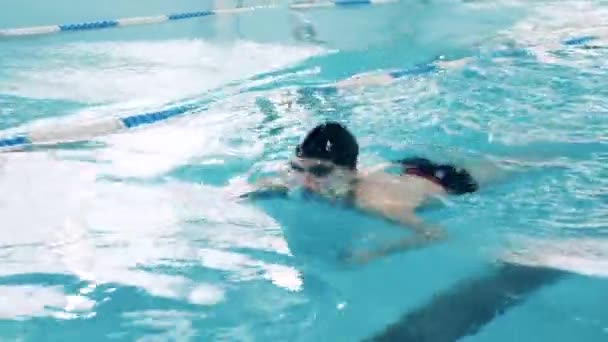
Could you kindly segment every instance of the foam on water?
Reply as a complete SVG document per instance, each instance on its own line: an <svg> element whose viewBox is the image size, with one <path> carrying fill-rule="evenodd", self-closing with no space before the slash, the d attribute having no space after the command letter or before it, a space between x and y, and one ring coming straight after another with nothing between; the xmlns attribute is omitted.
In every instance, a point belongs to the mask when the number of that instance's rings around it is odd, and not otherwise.
<svg viewBox="0 0 608 342"><path fill-rule="evenodd" d="M597 41L592 41L591 45L599 44L601 46L608 44L608 28L605 23L608 16L608 9L597 2L567 1L550 1L548 2L533 2L530 7L530 14L510 28L502 32L497 38L503 38L512 39L516 44L529 48L542 61L546 63L577 66L586 65L598 62L602 63L602 59L594 58L594 50L576 50L568 49L572 55L586 58L567 59L559 58L554 54L555 50L560 49L560 43L568 39L589 35L598 37Z"/></svg>
<svg viewBox="0 0 608 342"><path fill-rule="evenodd" d="M544 267L549 267L585 275L591 276L608 278L608 242L604 239L582 238L544 239L533 239L521 237L513 237L511 242L514 245L500 257L505 260L531 266Z"/></svg>
<svg viewBox="0 0 608 342"><path fill-rule="evenodd" d="M2 171L1 184L8 193L14 191L20 194L18 199L2 202L0 213L15 234L4 235L0 244L4 246L2 276L8 277L13 275L47 273L72 275L89 284L72 294L36 287L21 288L36 295L36 306L18 306L1 314L8 317L44 314L43 308L52 304L65 312L89 310L96 305L87 295L100 285L110 283L141 288L157 297L178 298L196 305L213 305L223 300L225 284L196 281L183 276L153 272L139 267L176 266L165 262L169 260L229 272L237 282L260 278L291 290L298 290L301 282L296 271L289 266L255 260L235 252L222 252L222 248L250 248L281 254L289 254L278 225L261 211L231 202L217 202L223 196L220 189L202 185L194 188L171 182L160 186L145 186L99 181L98 177L103 175L104 164L67 160L43 153L7 155ZM188 223L202 218L209 223L202 232L200 224L189 227ZM6 291L21 291L20 288L7 287ZM13 295L14 301L24 297Z"/></svg>
<svg viewBox="0 0 608 342"><path fill-rule="evenodd" d="M246 41L239 41L222 45L214 44L200 40L175 40L167 41L76 43L41 48L24 47L22 52L23 58L15 65L3 66L3 73L7 79L0 84L1 93L32 98L57 99L94 104L101 104L136 101L159 105L171 101L191 98L228 82L253 76L259 70L267 71L286 66L306 58L322 53L322 49L314 47L298 47L263 44Z"/></svg>
<svg viewBox="0 0 608 342"><path fill-rule="evenodd" d="M65 307L65 311L89 311L93 306L93 302L83 297L77 296L66 296L60 287L36 286L22 285L24 286L0 286L0 304L2 304L0 311L0 319L25 319L33 317L46 316L52 316L60 319L64 317L60 313Z"/></svg>
<svg viewBox="0 0 608 342"><path fill-rule="evenodd" d="M104 148L58 150L47 153L20 153L3 156L2 182L7 192L21 193L19 199L3 202L0 211L3 217L23 233L5 236L1 244L9 251L3 262L2 274L6 277L22 274L52 273L74 276L88 284L74 293L34 286L8 287L6 291L34 292L38 306L17 307L1 315L8 317L54 314L69 318L71 313L86 314L99 304L92 296L102 284L119 284L143 289L153 296L179 299L197 305L214 305L224 300L227 284L211 281L195 281L186 276L150 271L150 267L175 267L183 264L226 272L237 282L265 279L280 287L295 291L302 289L299 273L290 266L258 260L226 249L242 248L286 255L290 254L279 227L270 217L252 207L216 200L225 196L220 188L204 185L194 187L173 182L158 186L131 185L99 180L115 178L155 178L189 163L204 164L219 157L252 159L262 153L262 146L251 137L251 144L234 144L233 139L248 139L239 133L254 126L261 118L245 108L233 113L217 105L206 112L147 129L98 138ZM322 52L316 48L298 48L241 42L224 46L194 40L190 41L70 44L37 52L22 60L2 86L2 91L16 96L49 98L89 103L103 104L60 119L41 120L11 130L78 122L194 97L228 82L252 76L258 70L270 71ZM195 222L206 220L205 230ZM45 307L56 307L56 311L48 313ZM13 295L16 301L24 300L24 296Z"/></svg>

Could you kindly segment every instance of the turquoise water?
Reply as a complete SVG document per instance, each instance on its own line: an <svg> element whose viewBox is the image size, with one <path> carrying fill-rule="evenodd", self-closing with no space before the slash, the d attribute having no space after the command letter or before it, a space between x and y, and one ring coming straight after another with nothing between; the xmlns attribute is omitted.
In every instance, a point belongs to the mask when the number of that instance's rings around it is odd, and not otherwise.
<svg viewBox="0 0 608 342"><path fill-rule="evenodd" d="M379 333L406 313L429 303L434 296L491 271L496 260L556 268L567 272L556 282L545 286L461 341L605 341L608 337L607 277L608 273L608 180L607 49L551 48L565 36L604 32L608 9L602 2L566 1L505 2L411 1L385 7L317 10L305 13L326 44L318 46L295 41L290 34L295 19L284 8L261 10L236 17L208 18L160 25L0 41L0 128L9 132L153 110L174 103L219 98L207 110L144 129L99 137L84 143L0 155L0 217L4 223L0 243L0 340L49 341L93 340L246 341L358 341ZM421 216L444 227L450 238L446 243L422 250L390 256L367 265L345 264L338 256L350 247L364 248L397 236L400 232L383 221L350 211L300 199L235 203L224 195L248 177L272 168L291 155L295 143L317 122L328 119L341 120L360 138L363 164L418 154L465 165L485 180L480 193L451 199L442 206L423 211ZM0 5L0 27L38 25L206 9L223 5L190 1L111 1L104 7L67 0L48 2L30 0ZM388 87L372 87L303 103L290 109L278 104L290 88L335 82L360 72L410 67L439 55L454 58L474 57L461 69L403 79ZM506 48L530 51L512 58L490 60L490 52ZM455 318L472 309L458 306L452 313ZM453 321L430 322L447 331Z"/></svg>

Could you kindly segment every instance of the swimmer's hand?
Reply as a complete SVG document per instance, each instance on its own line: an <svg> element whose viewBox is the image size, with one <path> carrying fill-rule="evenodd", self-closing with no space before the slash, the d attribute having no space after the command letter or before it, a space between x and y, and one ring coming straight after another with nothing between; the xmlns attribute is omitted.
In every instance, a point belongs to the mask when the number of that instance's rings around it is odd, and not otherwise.
<svg viewBox="0 0 608 342"><path fill-rule="evenodd" d="M257 182L252 190L241 194L237 197L242 199L249 198L258 198L281 197L285 197L288 193L290 189L286 184L279 179L273 179L270 178L266 179L262 179Z"/></svg>
<svg viewBox="0 0 608 342"><path fill-rule="evenodd" d="M445 237L441 230L437 229L428 229L424 234L420 234L388 243L376 249L368 251L357 251L348 253L345 257L346 261L348 262L360 264L365 264L375 259L399 252L407 251L420 248L425 247L431 244L436 243L444 239Z"/></svg>
<svg viewBox="0 0 608 342"><path fill-rule="evenodd" d="M445 233L439 227L427 223L420 219L406 206L392 203L382 202L375 202L371 203L365 203L361 208L379 215L403 228L408 230L415 235L402 239L388 243L373 251L351 253L347 259L359 263L366 263L373 259L391 254L420 248L441 241L445 239Z"/></svg>
<svg viewBox="0 0 608 342"><path fill-rule="evenodd" d="M424 247L445 240L446 236L444 232L440 227L426 223L418 218L412 213L405 212L398 214L389 211L385 211L385 217L407 229L413 232L415 235L387 243L374 250L349 253L347 260L353 262L360 264L364 264L381 257L400 252L408 251Z"/></svg>

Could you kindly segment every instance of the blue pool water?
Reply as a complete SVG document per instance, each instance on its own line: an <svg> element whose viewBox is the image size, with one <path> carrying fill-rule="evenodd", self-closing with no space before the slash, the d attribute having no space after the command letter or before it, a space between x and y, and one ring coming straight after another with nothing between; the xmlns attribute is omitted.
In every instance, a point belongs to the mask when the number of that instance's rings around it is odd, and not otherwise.
<svg viewBox="0 0 608 342"><path fill-rule="evenodd" d="M407 314L425 308L430 313L417 323L435 331L436 341L605 341L608 337L608 166L608 91L607 38L608 7L600 1L403 1L399 5L317 9L301 13L312 23L323 45L294 40L291 29L297 20L281 2L278 7L244 14L117 29L0 40L0 126L3 135L158 110L181 102L209 103L206 110L136 130L99 136L85 142L44 147L0 155L0 219L0 341L126 340L161 341L358 341L385 334L389 325L408 330ZM467 166L484 182L479 193L455 198L419 214L448 231L448 242L417 251L395 255L364 265L345 264L339 257L347 249L373 246L401 235L399 230L384 221L341 208L299 199L234 202L226 194L289 157L301 136L315 124L328 118L346 123L359 138L363 165L415 154ZM0 29L233 7L231 2L167 1L107 1L107 7L70 0L44 1L30 0L0 4ZM543 283L519 303L483 322L480 306L490 302L483 290L476 297L461 284L495 274L498 262L559 270L559 277ZM453 60L471 57L460 69L402 78L390 86L372 87L306 100L289 108L280 104L289 89L333 83L362 72L410 68L440 55ZM597 48L565 47L561 40L588 35L598 35ZM444 293L458 293L445 308L437 304ZM462 318L476 311L477 323ZM510 57L490 58L497 50ZM535 277L532 270L520 283Z"/></svg>

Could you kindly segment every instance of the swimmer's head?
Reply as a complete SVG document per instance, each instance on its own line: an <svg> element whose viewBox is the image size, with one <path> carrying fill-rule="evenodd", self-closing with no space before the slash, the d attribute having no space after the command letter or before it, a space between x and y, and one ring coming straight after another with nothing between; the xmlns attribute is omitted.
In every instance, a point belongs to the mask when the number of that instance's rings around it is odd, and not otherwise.
<svg viewBox="0 0 608 342"><path fill-rule="evenodd" d="M296 148L296 154L297 158L314 159L330 162L337 166L353 170L357 169L356 168L359 150L358 144L354 136L342 125L336 122L326 122L315 127L308 133L302 142Z"/></svg>

